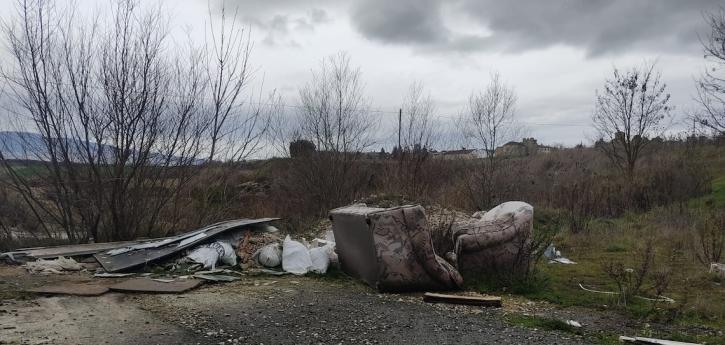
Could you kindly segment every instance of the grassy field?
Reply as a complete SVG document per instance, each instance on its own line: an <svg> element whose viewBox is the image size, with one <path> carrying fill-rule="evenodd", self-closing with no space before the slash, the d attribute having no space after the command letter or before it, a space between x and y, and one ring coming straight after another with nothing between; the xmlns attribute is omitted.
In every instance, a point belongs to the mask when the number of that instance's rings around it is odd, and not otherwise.
<svg viewBox="0 0 725 345"><path fill-rule="evenodd" d="M692 227L684 213L698 211L707 207L721 209L725 204L725 174L712 181L712 193L689 203L684 210L674 205L655 209L643 214L630 214L614 220L596 220L587 233L575 234L563 232L556 237L555 244L564 256L576 261L576 265L549 264L543 259L538 268L541 281L537 287L522 289L522 293L526 298L545 301L564 307L578 306L601 310L614 310L642 324L657 323L667 326L655 331L649 330L639 335L652 336L675 340L702 342L709 344L725 344L725 337L721 336L725 328L725 280L708 272L708 267L697 260L695 254L698 245ZM619 263L636 271L642 266L647 241L651 241L655 252L649 272L661 272L668 277L669 283L662 295L673 299L675 303L655 302L633 297L624 304L618 295L586 291L582 287L592 290L607 292L619 292L616 281L607 273L607 265ZM514 323L526 325L530 324L546 328L556 321L538 320L529 317L516 319ZM653 282L645 280L640 296L654 298ZM711 332L700 332L702 326L721 333L714 337ZM606 344L613 338L605 334L599 338ZM571 332L571 328L557 323L556 327Z"/></svg>

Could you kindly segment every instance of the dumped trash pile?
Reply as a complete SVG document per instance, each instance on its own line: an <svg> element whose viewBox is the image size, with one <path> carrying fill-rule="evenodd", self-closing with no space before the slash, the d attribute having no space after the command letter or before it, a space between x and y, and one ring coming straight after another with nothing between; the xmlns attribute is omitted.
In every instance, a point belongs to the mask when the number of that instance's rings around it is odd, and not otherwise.
<svg viewBox="0 0 725 345"><path fill-rule="evenodd" d="M22 249L0 255L0 259L24 264L30 273L55 274L85 270L93 272L95 278L128 278L124 282L108 288L118 291L183 292L205 281L220 282L234 281L247 274L325 274L331 265L339 265L344 272L365 281L372 287L381 291L434 291L459 289L468 275L485 274L494 269L518 270L528 263L526 249L532 233L533 207L523 202L507 202L477 216L451 225L449 252L444 253L445 259L437 254L431 240L431 230L423 207L414 205L386 208L373 208L359 203L330 211L331 231L326 227L325 239L318 238L309 243L303 238L299 241L287 236L283 238L271 223L278 218L242 219L222 222L174 236L149 240ZM69 290L62 286L55 290ZM442 300L456 300L438 296ZM549 251L556 253L552 246Z"/></svg>
<svg viewBox="0 0 725 345"><path fill-rule="evenodd" d="M322 274L326 273L331 264L336 264L335 245L331 230L324 239L316 239L309 245L303 238L301 243L288 236L284 239L280 238L278 229L271 225L277 218L244 219L221 222L175 236L150 240L109 243L99 243L24 249L0 254L0 259L24 266L32 274L60 274L82 271L92 272L94 278L130 278L126 281L108 287L95 285L81 289L61 285L43 287L31 290L31 292L50 294L79 294L74 291L88 291L91 295L104 293L108 291L136 291L170 293L180 293L197 286L204 281L221 282L234 281L246 274L304 274L311 272Z"/></svg>

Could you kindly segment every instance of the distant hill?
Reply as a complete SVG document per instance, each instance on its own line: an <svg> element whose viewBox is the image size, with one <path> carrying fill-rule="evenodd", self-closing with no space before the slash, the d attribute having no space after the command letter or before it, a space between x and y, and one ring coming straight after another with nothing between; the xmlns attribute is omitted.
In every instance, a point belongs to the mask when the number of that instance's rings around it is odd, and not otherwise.
<svg viewBox="0 0 725 345"><path fill-rule="evenodd" d="M0 131L0 151L5 159L12 160L43 161L50 161L50 155L47 149L45 138L41 134L37 133L10 131ZM101 151L109 163L113 161L116 148L110 145L103 145L103 150L99 150L97 143L88 143L93 153L95 159L99 156L98 152ZM71 161L82 162L87 160L85 154L80 150L86 145L80 145L81 141L76 141L76 146L73 142L69 143L73 151L71 154ZM165 156L158 154L151 154L151 158L152 164L163 164ZM198 165L203 164L205 161L201 159L196 159L193 164ZM171 164L181 159L173 156Z"/></svg>

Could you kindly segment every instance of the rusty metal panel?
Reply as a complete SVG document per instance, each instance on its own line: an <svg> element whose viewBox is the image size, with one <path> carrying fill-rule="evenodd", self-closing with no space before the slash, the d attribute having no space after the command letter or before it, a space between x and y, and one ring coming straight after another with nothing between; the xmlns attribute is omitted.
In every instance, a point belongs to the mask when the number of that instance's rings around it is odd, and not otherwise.
<svg viewBox="0 0 725 345"><path fill-rule="evenodd" d="M118 272L145 265L146 264L175 254L189 248L210 240L217 236L230 230L242 228L248 226L270 222L280 218L261 218L259 219L243 219L227 221L218 223L196 230L179 235L155 240L160 245L138 249L132 249L122 253L114 255L110 252L106 252L96 253L94 256L107 272ZM150 241L141 245L147 245L152 244Z"/></svg>

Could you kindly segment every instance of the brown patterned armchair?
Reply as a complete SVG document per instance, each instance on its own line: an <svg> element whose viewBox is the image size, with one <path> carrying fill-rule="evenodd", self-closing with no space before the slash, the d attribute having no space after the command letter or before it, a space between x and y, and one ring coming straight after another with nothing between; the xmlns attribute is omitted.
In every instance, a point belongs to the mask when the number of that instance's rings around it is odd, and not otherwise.
<svg viewBox="0 0 725 345"><path fill-rule="evenodd" d="M330 214L340 263L344 271L367 282L370 286L381 291L449 290L459 288L464 280L454 267L437 255L434 251L424 211L421 206L404 206L387 209L366 207L362 203L332 210Z"/></svg>

